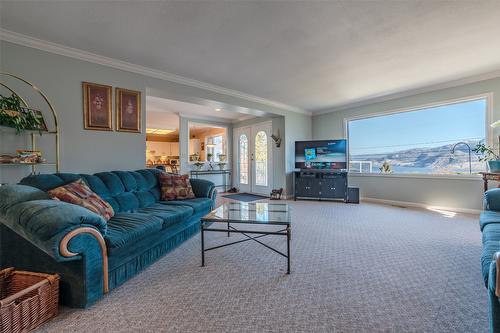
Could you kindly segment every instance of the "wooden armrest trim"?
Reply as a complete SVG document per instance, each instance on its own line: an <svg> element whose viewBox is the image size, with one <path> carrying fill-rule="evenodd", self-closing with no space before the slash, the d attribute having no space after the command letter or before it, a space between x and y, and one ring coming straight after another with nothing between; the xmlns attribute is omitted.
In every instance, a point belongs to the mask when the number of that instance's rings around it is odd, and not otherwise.
<svg viewBox="0 0 500 333"><path fill-rule="evenodd" d="M103 271L103 291L105 294L109 292L108 277L108 261L107 250L106 246L105 241L100 232L93 228L89 227L81 227L70 232L63 237L60 243L59 249L62 256L67 257L73 257L79 254L69 251L68 246L69 243L72 238L80 234L87 233L95 237L99 244L101 251L103 263L102 267Z"/></svg>

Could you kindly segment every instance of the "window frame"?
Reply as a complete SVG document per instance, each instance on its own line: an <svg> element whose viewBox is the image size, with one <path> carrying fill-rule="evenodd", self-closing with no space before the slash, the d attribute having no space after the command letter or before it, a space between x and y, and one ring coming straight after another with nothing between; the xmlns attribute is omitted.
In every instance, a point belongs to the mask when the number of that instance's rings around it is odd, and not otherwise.
<svg viewBox="0 0 500 333"><path fill-rule="evenodd" d="M477 180L481 179L481 175L455 174L437 174L415 173L398 173L394 174L372 173L351 173L349 169L350 167L350 160L349 137L348 125L350 121L373 118L377 117L422 110L432 108L478 100L486 99L485 130L486 137L485 142L489 145L493 145L493 130L490 125L493 118L493 93L489 92L480 94L434 102L408 107L404 107L391 110L351 116L343 118L343 133L344 137L347 141L347 151L348 171L350 176L373 177L408 178L448 179Z"/></svg>

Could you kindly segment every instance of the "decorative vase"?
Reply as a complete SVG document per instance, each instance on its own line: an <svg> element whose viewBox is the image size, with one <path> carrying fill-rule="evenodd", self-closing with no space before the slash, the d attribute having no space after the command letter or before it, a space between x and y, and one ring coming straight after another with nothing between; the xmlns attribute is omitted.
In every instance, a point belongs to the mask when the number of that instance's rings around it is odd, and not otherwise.
<svg viewBox="0 0 500 333"><path fill-rule="evenodd" d="M500 173L500 160L491 160L489 161L488 162L488 167L490 172L495 173Z"/></svg>

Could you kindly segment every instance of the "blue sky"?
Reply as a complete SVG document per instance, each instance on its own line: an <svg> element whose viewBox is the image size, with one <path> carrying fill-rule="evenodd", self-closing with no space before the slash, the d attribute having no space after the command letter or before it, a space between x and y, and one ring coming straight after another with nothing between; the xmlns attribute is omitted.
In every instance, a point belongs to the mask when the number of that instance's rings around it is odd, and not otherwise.
<svg viewBox="0 0 500 333"><path fill-rule="evenodd" d="M420 147L436 147L467 140L479 140L485 138L486 99L482 99L455 104L384 116L350 121L349 126L349 144L350 154L354 155L372 153L387 153Z"/></svg>

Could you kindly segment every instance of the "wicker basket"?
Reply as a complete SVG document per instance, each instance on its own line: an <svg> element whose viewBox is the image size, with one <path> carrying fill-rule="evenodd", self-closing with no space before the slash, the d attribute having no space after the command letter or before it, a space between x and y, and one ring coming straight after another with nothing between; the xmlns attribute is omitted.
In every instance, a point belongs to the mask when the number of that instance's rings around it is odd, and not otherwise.
<svg viewBox="0 0 500 333"><path fill-rule="evenodd" d="M8 268L0 271L0 333L8 333L27 332L36 328L44 322L58 314L59 275L53 275L14 270L14 268Z"/></svg>

